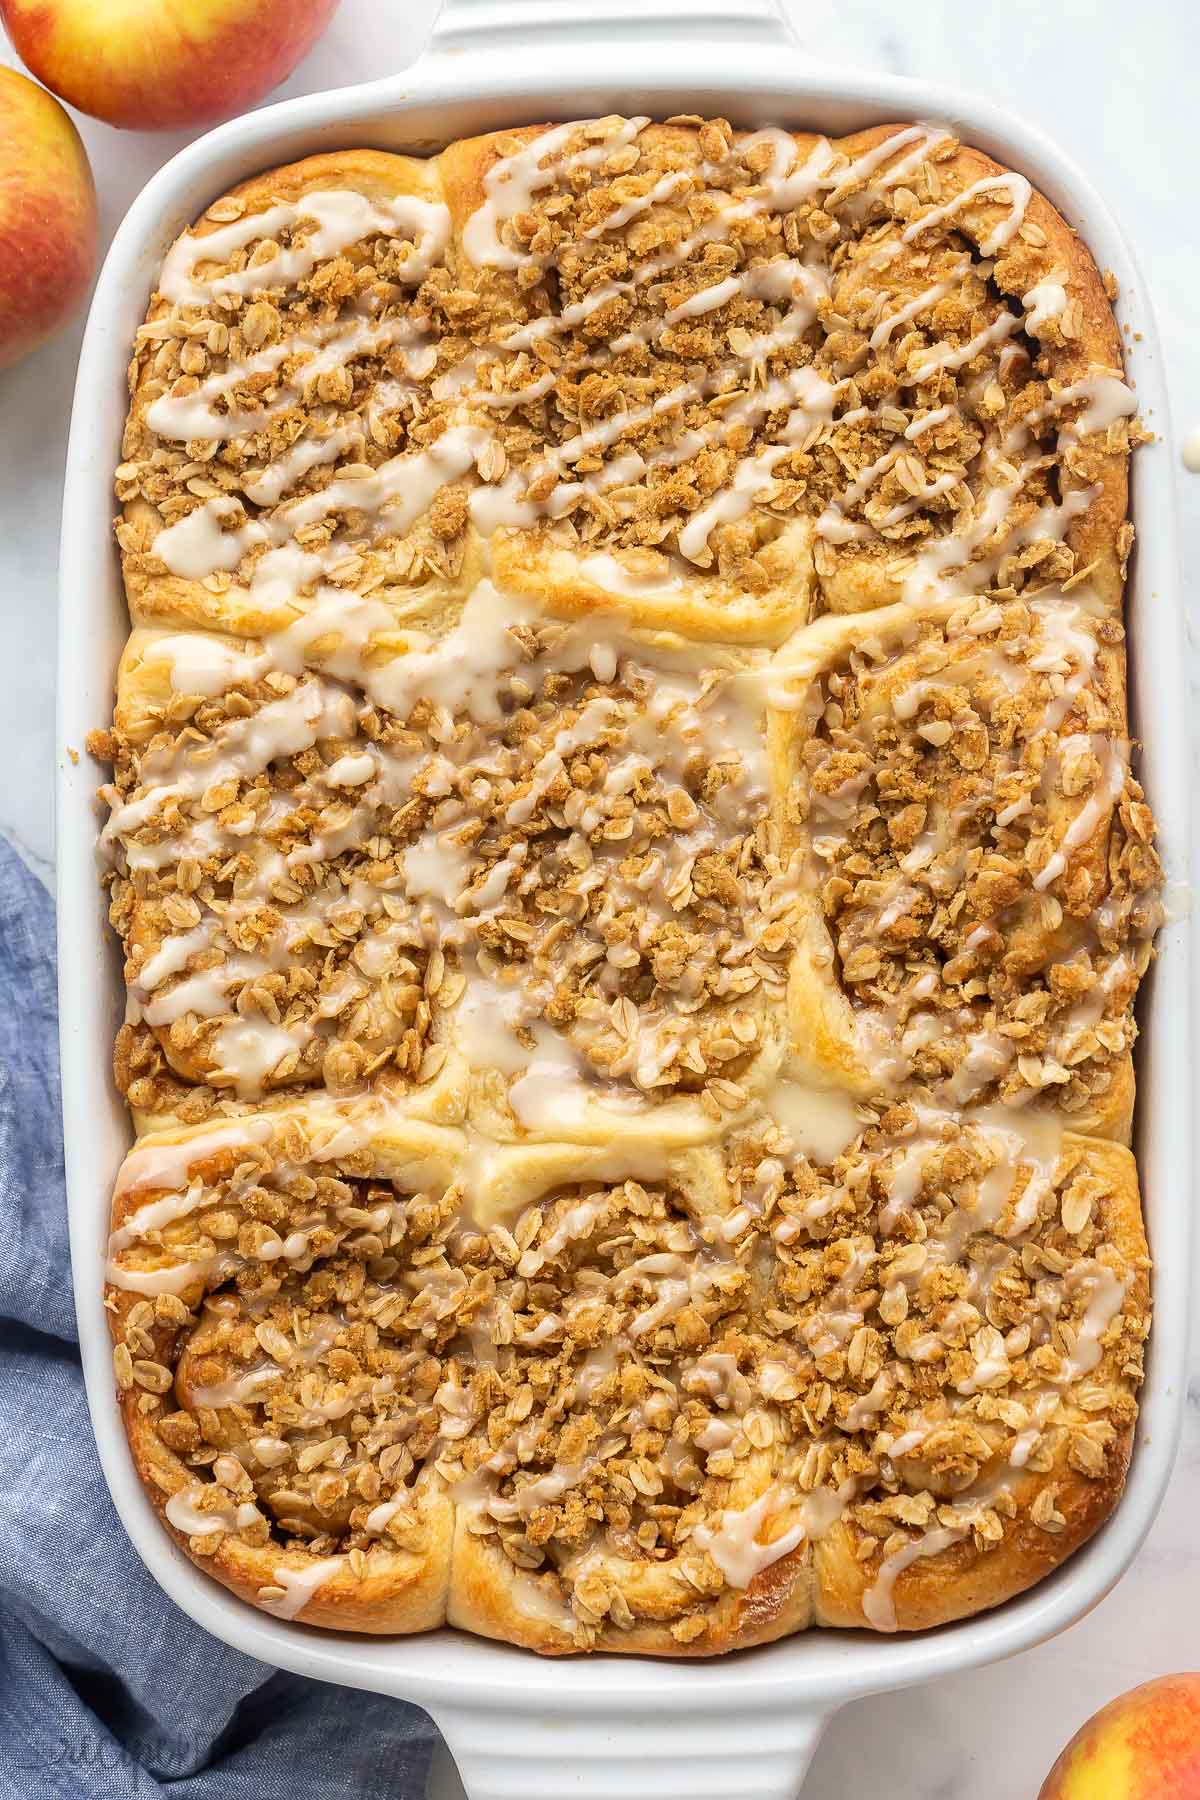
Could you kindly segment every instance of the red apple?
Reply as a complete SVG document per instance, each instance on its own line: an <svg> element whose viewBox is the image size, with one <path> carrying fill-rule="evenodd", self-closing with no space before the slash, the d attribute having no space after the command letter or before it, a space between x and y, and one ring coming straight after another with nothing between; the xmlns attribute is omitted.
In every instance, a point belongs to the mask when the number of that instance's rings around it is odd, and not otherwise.
<svg viewBox="0 0 1200 1800"><path fill-rule="evenodd" d="M1153 1680L1110 1702L1083 1726L1061 1754L1041 1790L1039 1800L1200 1800L1200 1673L1184 1673Z"/></svg>
<svg viewBox="0 0 1200 1800"><path fill-rule="evenodd" d="M96 263L97 221L95 190L86 151L69 116L53 97L18 72L0 66L0 367L14 362L52 334L79 305L87 291Z"/></svg>
<svg viewBox="0 0 1200 1800"><path fill-rule="evenodd" d="M338 0L0 0L0 17L26 66L57 94L82 111L114 125L138 129L180 128L208 123L246 110L288 75L316 41L334 11Z"/></svg>

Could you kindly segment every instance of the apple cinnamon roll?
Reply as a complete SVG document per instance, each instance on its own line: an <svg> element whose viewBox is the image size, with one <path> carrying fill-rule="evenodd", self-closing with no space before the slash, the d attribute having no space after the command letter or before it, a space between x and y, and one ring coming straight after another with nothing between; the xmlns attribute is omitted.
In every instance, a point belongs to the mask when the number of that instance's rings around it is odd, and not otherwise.
<svg viewBox="0 0 1200 1800"><path fill-rule="evenodd" d="M1074 1133L1034 1112L992 1105L966 1115L902 1102L826 1170L773 1158L775 1289L766 1305L794 1318L774 1391L792 1393L791 1421L819 1421L803 1452L799 1485L825 1497L828 1524L812 1544L816 1622L888 1631L918 1629L974 1613L1024 1590L1087 1539L1113 1510L1128 1466L1149 1314L1148 1258L1133 1158L1124 1147Z"/></svg>
<svg viewBox="0 0 1200 1800"><path fill-rule="evenodd" d="M152 1031L163 1060L178 1077L247 1100L290 1087L320 1085L335 1093L352 1091L373 1077L409 1083L431 1079L434 995L429 943L394 892L399 851L392 843L391 820L408 798L416 740L343 686L257 644L205 634L134 634L121 664L115 725L107 748L115 778L105 793L112 811L101 842L113 859L110 914L126 945L129 1010L121 1057L133 1062L132 1034ZM153 1106L153 1073L147 1070L134 1103Z"/></svg>
<svg viewBox="0 0 1200 1800"><path fill-rule="evenodd" d="M606 1183L577 1179L590 1165L576 1150L511 1151L512 1177L530 1159L544 1186L492 1236L501 1264L486 1329L495 1348L473 1366L469 1430L437 1464L458 1511L448 1613L450 1623L552 1652L588 1648L697 1655L759 1642L809 1623L812 1588L804 1561L767 1576L796 1540L762 1549L746 1534L743 1583L731 1586L705 1546L723 1551L726 1516L761 1516L785 1445L777 1414L755 1387L754 1372L764 1353L761 1310L769 1264L761 1236L736 1215L720 1152L710 1146L635 1163L640 1177Z"/></svg>
<svg viewBox="0 0 1200 1800"><path fill-rule="evenodd" d="M798 635L781 658L799 669L781 687L794 774L791 803L802 868L804 924L791 987L793 1041L815 1071L866 1094L920 1087L951 1104L1049 1105L1081 1129L1128 1141L1132 1110L1133 1002L1160 914L1151 818L1128 760L1122 629L1093 610L1090 590L1048 588L1029 600L943 602L881 610L867 635L849 621L822 620Z"/></svg>
<svg viewBox="0 0 1200 1800"><path fill-rule="evenodd" d="M249 181L215 201L165 258L146 322L137 335L130 372L132 400L117 477L120 545L131 612L137 624L215 627L249 635L282 627L290 595L322 586L341 594L368 593L402 613L411 596L451 591L465 561L462 519L430 479L428 496L400 494L393 464L420 434L421 399L436 358L436 328L426 297L445 274L450 225L434 164L364 150L317 156Z"/></svg>
<svg viewBox="0 0 1200 1800"><path fill-rule="evenodd" d="M107 1289L122 1410L138 1470L166 1525L202 1566L235 1592L282 1618L372 1632L423 1630L444 1618L452 1536L452 1505L430 1462L438 1436L445 1293L459 1285L444 1252L456 1215L459 1143L437 1127L397 1126L330 1107L290 1109L148 1136L129 1154L117 1182Z"/></svg>

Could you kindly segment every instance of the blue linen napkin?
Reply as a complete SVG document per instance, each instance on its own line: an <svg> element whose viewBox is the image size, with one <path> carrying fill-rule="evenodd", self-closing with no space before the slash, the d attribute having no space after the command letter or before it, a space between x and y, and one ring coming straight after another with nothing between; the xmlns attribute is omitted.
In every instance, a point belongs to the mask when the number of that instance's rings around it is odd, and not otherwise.
<svg viewBox="0 0 1200 1800"><path fill-rule="evenodd" d="M179 1611L144 1570L115 1514L96 1457L79 1362L69 1274L58 1075L52 902L12 849L0 839L0 1800L253 1800L422 1799L435 1730L422 1711L399 1702L286 1675L224 1647Z"/></svg>

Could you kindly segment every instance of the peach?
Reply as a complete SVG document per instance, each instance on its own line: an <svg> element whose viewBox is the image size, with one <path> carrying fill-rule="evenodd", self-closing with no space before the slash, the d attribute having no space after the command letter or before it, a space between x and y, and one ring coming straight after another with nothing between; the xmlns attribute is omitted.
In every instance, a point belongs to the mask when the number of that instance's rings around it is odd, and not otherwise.
<svg viewBox="0 0 1200 1800"><path fill-rule="evenodd" d="M1183 1673L1148 1682L1111 1701L1083 1726L1060 1755L1040 1791L1039 1800L1200 1800L1200 1673Z"/></svg>
<svg viewBox="0 0 1200 1800"><path fill-rule="evenodd" d="M97 250L97 214L94 184L85 149L69 116L53 97L18 72L0 67L0 367L14 362L56 331L84 298L94 272Z"/></svg>
<svg viewBox="0 0 1200 1800"><path fill-rule="evenodd" d="M114 125L137 129L179 128L207 123L244 111L287 76L315 42L334 11L338 0L0 0L0 17L25 65L59 96L82 111Z"/></svg>

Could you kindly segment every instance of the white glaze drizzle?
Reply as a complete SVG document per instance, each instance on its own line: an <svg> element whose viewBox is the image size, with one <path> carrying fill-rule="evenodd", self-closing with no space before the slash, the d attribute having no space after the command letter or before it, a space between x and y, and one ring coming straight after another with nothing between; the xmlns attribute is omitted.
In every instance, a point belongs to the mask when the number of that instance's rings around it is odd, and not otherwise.
<svg viewBox="0 0 1200 1800"><path fill-rule="evenodd" d="M164 1509L168 1521L179 1531L189 1536L205 1538L215 1533L235 1533L263 1520L263 1516L254 1502L244 1502L202 1509L198 1503L208 1491L204 1483L194 1482L177 1490L166 1501Z"/></svg>
<svg viewBox="0 0 1200 1800"><path fill-rule="evenodd" d="M902 241L910 244L932 225L943 223L956 215L972 201L1002 193L1008 194L1010 213L981 238L979 247L984 256L991 256L1008 245L1022 224L1032 192L1031 183L1024 177L1014 172L1005 172L992 176L986 176L962 189L948 200L915 216L901 233Z"/></svg>
<svg viewBox="0 0 1200 1800"><path fill-rule="evenodd" d="M803 1496L784 1484L773 1485L745 1508L723 1511L716 1526L700 1525L693 1530L691 1542L710 1555L731 1587L746 1589L759 1573L806 1542L815 1541L826 1534L852 1501L859 1485L853 1478L836 1491L822 1489ZM758 1535L764 1526L784 1512L792 1513L794 1522L768 1543L761 1543Z"/></svg>
<svg viewBox="0 0 1200 1800"><path fill-rule="evenodd" d="M285 1590L283 1596L263 1598L260 1591L257 1603L276 1617L290 1621L295 1620L326 1583L347 1564L347 1556L339 1555L312 1561L300 1569L278 1566L272 1569L272 1582Z"/></svg>
<svg viewBox="0 0 1200 1800"><path fill-rule="evenodd" d="M411 232L416 241L401 267L401 279L417 286L441 256L449 240L450 218L446 206L406 194L372 201L352 190L312 190L294 203L281 202L204 233L185 233L174 245L163 263L158 285L161 296L173 305L199 305L223 294L247 295L271 287L296 284L318 265L371 235L392 237ZM219 264L250 244L270 242L284 231L294 231L302 221L312 221L317 226L299 243L243 270L200 279L195 272L203 264Z"/></svg>

